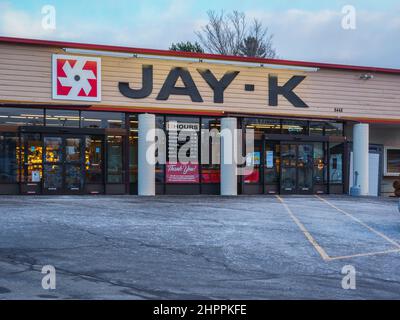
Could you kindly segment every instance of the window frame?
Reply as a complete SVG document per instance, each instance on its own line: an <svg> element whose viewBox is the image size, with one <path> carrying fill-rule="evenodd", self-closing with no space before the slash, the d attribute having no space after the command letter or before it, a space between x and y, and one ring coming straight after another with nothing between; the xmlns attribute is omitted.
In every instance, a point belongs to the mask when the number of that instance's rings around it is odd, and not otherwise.
<svg viewBox="0 0 400 320"><path fill-rule="evenodd" d="M400 147L395 147L385 146L384 149L384 176L393 177L399 177L400 175L400 171L395 173L393 172L388 172L388 150L400 150Z"/></svg>

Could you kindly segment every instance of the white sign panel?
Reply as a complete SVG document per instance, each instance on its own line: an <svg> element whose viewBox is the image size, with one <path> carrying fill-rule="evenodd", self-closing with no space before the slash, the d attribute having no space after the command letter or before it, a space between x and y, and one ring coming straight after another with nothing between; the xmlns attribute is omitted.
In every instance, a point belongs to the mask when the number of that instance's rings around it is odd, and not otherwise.
<svg viewBox="0 0 400 320"><path fill-rule="evenodd" d="M99 102L101 101L101 59L94 57L60 55L54 54L52 64L52 95L53 99L60 100L88 101Z"/></svg>

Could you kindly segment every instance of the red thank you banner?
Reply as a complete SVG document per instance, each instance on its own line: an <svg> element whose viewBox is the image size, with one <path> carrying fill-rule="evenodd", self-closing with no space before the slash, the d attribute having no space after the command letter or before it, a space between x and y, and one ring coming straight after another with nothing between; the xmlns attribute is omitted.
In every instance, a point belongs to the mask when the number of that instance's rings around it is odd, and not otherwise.
<svg viewBox="0 0 400 320"><path fill-rule="evenodd" d="M166 163L166 183L199 183L199 165L197 164L189 163L185 164L181 163Z"/></svg>

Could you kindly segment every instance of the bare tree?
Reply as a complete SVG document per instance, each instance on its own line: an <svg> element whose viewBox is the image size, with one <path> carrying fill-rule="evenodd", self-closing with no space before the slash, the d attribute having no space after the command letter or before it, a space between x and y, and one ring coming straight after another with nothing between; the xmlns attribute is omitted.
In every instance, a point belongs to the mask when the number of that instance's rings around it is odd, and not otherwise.
<svg viewBox="0 0 400 320"><path fill-rule="evenodd" d="M214 11L207 11L209 20L208 24L202 27L196 34L204 48L209 52L227 55L238 55L249 56L268 57L272 58L277 56L272 44L272 35L268 35L268 28L264 28L262 24L259 20L255 19L249 29L245 15L243 12L235 11L227 15L222 10L219 14Z"/></svg>
<svg viewBox="0 0 400 320"><path fill-rule="evenodd" d="M263 27L262 23L258 20L254 19L252 27L250 28L248 36L243 40L239 49L239 55L243 56L252 57L273 58L277 57L276 51L273 47L273 35L268 33L268 27Z"/></svg>

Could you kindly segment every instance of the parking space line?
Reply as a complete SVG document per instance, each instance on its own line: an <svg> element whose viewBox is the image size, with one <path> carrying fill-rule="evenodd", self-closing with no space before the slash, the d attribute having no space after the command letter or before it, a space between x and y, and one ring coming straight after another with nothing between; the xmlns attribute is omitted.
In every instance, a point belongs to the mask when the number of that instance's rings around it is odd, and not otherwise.
<svg viewBox="0 0 400 320"><path fill-rule="evenodd" d="M354 254L355 255L339 256L332 257L331 256L330 261L337 260L348 259L358 257L372 256L379 255L387 254L392 253L396 253L400 252L400 249L393 249L391 250L381 251L368 253Z"/></svg>
<svg viewBox="0 0 400 320"><path fill-rule="evenodd" d="M318 198L318 199L322 201L338 211L342 213L354 221L358 223L366 228L371 232L374 233L387 241L393 245L400 249L400 245L399 243L380 232L371 227L362 221L351 214L342 209L339 208L327 200L317 195L314 196Z"/></svg>
<svg viewBox="0 0 400 320"><path fill-rule="evenodd" d="M305 236L315 249L320 255L324 261L330 261L331 259L325 251L317 242L312 236L310 233L300 221L293 213L291 209L289 207L279 195L275 195L280 202L285 208L291 218L296 224L298 226Z"/></svg>

